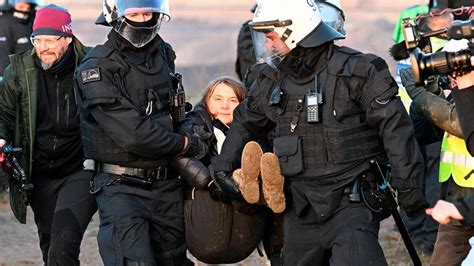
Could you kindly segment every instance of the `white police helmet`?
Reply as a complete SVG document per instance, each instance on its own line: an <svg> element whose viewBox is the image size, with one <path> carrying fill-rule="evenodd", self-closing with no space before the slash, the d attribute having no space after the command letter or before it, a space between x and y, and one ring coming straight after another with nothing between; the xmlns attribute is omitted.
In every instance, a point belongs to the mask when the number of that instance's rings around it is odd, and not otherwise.
<svg viewBox="0 0 474 266"><path fill-rule="evenodd" d="M257 62L264 62L275 68L286 55L298 45L304 47L315 47L336 39L342 39L344 36L323 22L321 14L316 4L313 0L260 0L254 14L254 19L248 24L252 30L252 34Z"/></svg>
<svg viewBox="0 0 474 266"><path fill-rule="evenodd" d="M344 28L345 15L341 7L339 0L315 0L321 13L322 19L324 22L345 36L346 32Z"/></svg>

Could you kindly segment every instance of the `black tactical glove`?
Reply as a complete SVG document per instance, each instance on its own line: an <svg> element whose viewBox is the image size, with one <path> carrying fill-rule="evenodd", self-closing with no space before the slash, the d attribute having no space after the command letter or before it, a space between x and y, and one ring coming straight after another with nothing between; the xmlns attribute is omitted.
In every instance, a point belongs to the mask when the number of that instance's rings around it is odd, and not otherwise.
<svg viewBox="0 0 474 266"><path fill-rule="evenodd" d="M429 205L425 198L425 197L421 189L413 188L414 189L398 190L398 200L400 205L403 209L408 217L412 218L416 217L422 213L425 209L429 207Z"/></svg>
<svg viewBox="0 0 474 266"><path fill-rule="evenodd" d="M231 199L226 195L226 193L216 186L215 182L211 182L209 185L208 189L210 197L215 201L218 201L226 203L231 203Z"/></svg>
<svg viewBox="0 0 474 266"><path fill-rule="evenodd" d="M217 187L223 191L227 197L228 197L232 200L236 200L240 201L244 199L243 198L238 187L238 186L232 177L232 174L224 171L219 171L215 173L212 176L213 180ZM212 170L211 173L212 174Z"/></svg>
<svg viewBox="0 0 474 266"><path fill-rule="evenodd" d="M201 125L194 125L193 128L193 134L185 134L188 139L188 144L182 156L183 157L193 157L197 159L201 159L206 156L209 152L210 148L210 140L213 136L211 132L206 131L205 126Z"/></svg>
<svg viewBox="0 0 474 266"><path fill-rule="evenodd" d="M448 76L440 75L436 75L433 79L429 80L426 86L426 90L440 97L445 98L443 90L447 89L451 89L449 88L450 82L450 80Z"/></svg>
<svg viewBox="0 0 474 266"><path fill-rule="evenodd" d="M413 72L411 68L405 68L400 70L400 76L402 83L411 99L415 100L416 97L424 92L426 92L426 91L425 87L415 86L415 80Z"/></svg>
<svg viewBox="0 0 474 266"><path fill-rule="evenodd" d="M194 158L186 158L178 158L171 161L171 166L175 169L178 174L189 186L194 187L199 190L206 190L208 187L208 185L212 180L210 173L207 167L203 165L200 161Z"/></svg>

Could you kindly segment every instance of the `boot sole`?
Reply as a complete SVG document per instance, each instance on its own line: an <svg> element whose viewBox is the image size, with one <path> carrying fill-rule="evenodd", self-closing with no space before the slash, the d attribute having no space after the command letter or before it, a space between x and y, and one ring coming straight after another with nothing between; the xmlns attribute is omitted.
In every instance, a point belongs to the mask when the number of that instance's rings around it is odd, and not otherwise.
<svg viewBox="0 0 474 266"><path fill-rule="evenodd" d="M280 213L284 211L286 207L286 202L284 192L284 177L281 173L281 170L278 159L276 155L272 153L266 153L262 156L260 169L262 177L262 189L265 201L266 201L269 208L275 213Z"/></svg>
<svg viewBox="0 0 474 266"><path fill-rule="evenodd" d="M243 181L240 187L240 189L244 198L248 203L253 204L257 203L260 197L259 184L258 178L260 173L260 162L263 152L259 144L254 141L249 141L245 146L242 152L241 161L241 169L242 177Z"/></svg>

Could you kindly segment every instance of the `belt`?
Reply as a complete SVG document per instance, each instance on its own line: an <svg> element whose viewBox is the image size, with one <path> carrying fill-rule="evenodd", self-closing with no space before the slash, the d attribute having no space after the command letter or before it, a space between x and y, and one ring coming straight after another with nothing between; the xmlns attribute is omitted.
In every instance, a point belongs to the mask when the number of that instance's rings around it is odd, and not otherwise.
<svg viewBox="0 0 474 266"><path fill-rule="evenodd" d="M168 168L164 166L160 166L156 168L152 169L143 168L123 167L123 166L105 163L98 163L98 172L100 172L124 176L128 176L135 177L140 179L152 181L153 180L165 180L168 175Z"/></svg>

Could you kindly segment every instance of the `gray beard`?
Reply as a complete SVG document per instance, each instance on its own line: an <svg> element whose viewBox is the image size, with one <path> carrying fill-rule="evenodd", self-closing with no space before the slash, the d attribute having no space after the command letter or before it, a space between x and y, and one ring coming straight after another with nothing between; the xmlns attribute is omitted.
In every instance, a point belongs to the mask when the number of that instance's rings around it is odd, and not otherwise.
<svg viewBox="0 0 474 266"><path fill-rule="evenodd" d="M41 61L41 66L43 70L47 70L53 66L55 64L53 63L51 64L47 64Z"/></svg>

